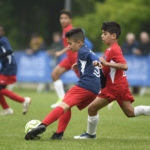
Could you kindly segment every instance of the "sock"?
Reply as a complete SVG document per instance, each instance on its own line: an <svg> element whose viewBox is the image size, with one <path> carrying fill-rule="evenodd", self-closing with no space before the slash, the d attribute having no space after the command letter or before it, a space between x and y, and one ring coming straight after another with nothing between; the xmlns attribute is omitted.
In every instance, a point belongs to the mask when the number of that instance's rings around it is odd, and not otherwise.
<svg viewBox="0 0 150 150"><path fill-rule="evenodd" d="M58 123L57 133L64 132L71 118L71 110L69 110L61 116Z"/></svg>
<svg viewBox="0 0 150 150"><path fill-rule="evenodd" d="M65 94L65 93L62 80L58 79L59 80L54 81L54 87L58 97L61 98L63 98Z"/></svg>
<svg viewBox="0 0 150 150"><path fill-rule="evenodd" d="M135 107L134 108L134 114L135 116L146 115L150 115L150 106L137 106Z"/></svg>
<svg viewBox="0 0 150 150"><path fill-rule="evenodd" d="M42 122L42 124L46 124L47 126L54 122L55 121L62 115L64 114L64 109L61 107L59 106L57 107L50 112L44 119Z"/></svg>
<svg viewBox="0 0 150 150"><path fill-rule="evenodd" d="M96 128L98 123L99 117L98 113L96 116L88 116L88 122L87 133L91 135L95 135L96 133Z"/></svg>
<svg viewBox="0 0 150 150"><path fill-rule="evenodd" d="M3 109L8 109L9 107L9 106L6 101L3 95L0 94L0 103Z"/></svg>
<svg viewBox="0 0 150 150"><path fill-rule="evenodd" d="M24 98L17 95L11 91L7 89L2 89L1 91L0 89L0 93L5 96L9 97L9 98L21 103L25 102L24 101Z"/></svg>

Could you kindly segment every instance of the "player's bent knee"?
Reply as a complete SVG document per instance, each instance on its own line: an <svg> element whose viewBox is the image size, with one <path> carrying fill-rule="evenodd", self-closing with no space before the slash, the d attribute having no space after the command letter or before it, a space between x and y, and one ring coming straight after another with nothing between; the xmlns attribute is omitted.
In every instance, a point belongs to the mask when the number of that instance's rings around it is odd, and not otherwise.
<svg viewBox="0 0 150 150"><path fill-rule="evenodd" d="M94 107L90 106L88 108L88 114L91 116L96 115L98 110Z"/></svg>
<svg viewBox="0 0 150 150"><path fill-rule="evenodd" d="M52 77L53 81L55 81L59 79L59 74L55 71L54 70L51 74L51 79Z"/></svg>
<svg viewBox="0 0 150 150"><path fill-rule="evenodd" d="M70 108L71 107L67 104L63 102L60 104L60 108L61 106L64 110L64 112L67 112Z"/></svg>
<svg viewBox="0 0 150 150"><path fill-rule="evenodd" d="M129 111L125 112L125 114L128 118L135 117L134 112L131 110L127 110Z"/></svg>

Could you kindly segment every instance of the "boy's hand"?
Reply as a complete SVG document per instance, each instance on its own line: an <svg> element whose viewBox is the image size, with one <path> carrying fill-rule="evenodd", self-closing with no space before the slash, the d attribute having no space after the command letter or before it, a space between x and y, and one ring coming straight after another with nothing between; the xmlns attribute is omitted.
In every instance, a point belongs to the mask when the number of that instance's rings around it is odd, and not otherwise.
<svg viewBox="0 0 150 150"><path fill-rule="evenodd" d="M62 55L60 51L56 52L55 53L55 57L58 57Z"/></svg>
<svg viewBox="0 0 150 150"><path fill-rule="evenodd" d="M78 63L74 63L72 66L72 70L77 70L78 69L77 64Z"/></svg>
<svg viewBox="0 0 150 150"><path fill-rule="evenodd" d="M99 61L95 60L97 61L93 61L93 65L96 66L100 66L98 67L102 68L102 65Z"/></svg>
<svg viewBox="0 0 150 150"><path fill-rule="evenodd" d="M107 62L108 63L103 57L100 57L99 60L101 61L102 65L107 66Z"/></svg>

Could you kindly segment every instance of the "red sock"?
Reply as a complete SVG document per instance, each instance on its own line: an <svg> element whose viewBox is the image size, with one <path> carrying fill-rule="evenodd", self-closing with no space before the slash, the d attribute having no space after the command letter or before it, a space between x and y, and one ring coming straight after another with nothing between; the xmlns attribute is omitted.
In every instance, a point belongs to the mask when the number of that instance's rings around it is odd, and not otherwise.
<svg viewBox="0 0 150 150"><path fill-rule="evenodd" d="M5 96L9 97L9 98L21 103L25 102L24 101L24 98L17 95L11 91L7 89L2 89L1 91L0 89L0 93Z"/></svg>
<svg viewBox="0 0 150 150"><path fill-rule="evenodd" d="M61 116L59 120L58 126L57 133L64 132L71 118L71 110L69 110Z"/></svg>
<svg viewBox="0 0 150 150"><path fill-rule="evenodd" d="M3 95L0 94L0 103L3 109L5 109L9 108L9 107Z"/></svg>
<svg viewBox="0 0 150 150"><path fill-rule="evenodd" d="M47 125L47 126L54 122L55 121L62 115L64 114L64 109L61 107L59 106L57 107L50 112L44 119L42 122L42 123Z"/></svg>

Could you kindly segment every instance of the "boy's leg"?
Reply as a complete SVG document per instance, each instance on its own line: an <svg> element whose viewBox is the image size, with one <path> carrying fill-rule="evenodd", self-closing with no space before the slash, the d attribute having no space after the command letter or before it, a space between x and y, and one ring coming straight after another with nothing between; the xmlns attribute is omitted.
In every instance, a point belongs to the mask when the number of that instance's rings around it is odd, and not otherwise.
<svg viewBox="0 0 150 150"><path fill-rule="evenodd" d="M53 139L55 139L59 140L58 139L60 140L61 138L62 140L63 134L71 118L71 110L69 110L61 116L59 120L58 125L57 132L55 132L51 137L51 139L55 140Z"/></svg>
<svg viewBox="0 0 150 150"><path fill-rule="evenodd" d="M0 113L0 115L9 115L13 114L13 109L10 108L7 103L4 96L0 94L0 105L1 105L3 109Z"/></svg>
<svg viewBox="0 0 150 150"><path fill-rule="evenodd" d="M142 106L144 105L133 107L130 101L123 101L122 103L122 107L121 107L123 111L127 117L134 117L144 115L150 115L150 106Z"/></svg>
<svg viewBox="0 0 150 150"><path fill-rule="evenodd" d="M0 103L3 109L8 109L9 107L9 106L6 101L3 95L0 94Z"/></svg>
<svg viewBox="0 0 150 150"><path fill-rule="evenodd" d="M58 106L62 100L65 94L63 83L61 79L60 78L61 75L67 71L65 68L58 65L57 65L53 71L51 75L52 79L53 79L54 87L55 90L59 99L58 100L55 104L51 105L52 108L54 108Z"/></svg>
<svg viewBox="0 0 150 150"><path fill-rule="evenodd" d="M1 95L9 97L9 98L14 100L20 103L23 103L23 114L25 115L27 113L32 100L30 100L32 99L28 97L22 98L24 97L19 96L11 91L7 89L4 88L0 90L0 93Z"/></svg>
<svg viewBox="0 0 150 150"><path fill-rule="evenodd" d="M55 121L59 118L60 118L60 115L61 117L64 113L65 112L70 108L68 104L67 106L67 104L62 102L60 105L53 110L46 116L42 122L42 124L45 124L47 126L54 122Z"/></svg>
<svg viewBox="0 0 150 150"><path fill-rule="evenodd" d="M88 110L88 120L87 133L91 135L97 134L96 133L96 129L98 122L99 117L98 116L98 110L102 109L104 107L109 104L109 101L107 99L99 97L98 97L89 105Z"/></svg>
<svg viewBox="0 0 150 150"><path fill-rule="evenodd" d="M71 118L71 110L69 110L61 116L58 123L57 133L64 132Z"/></svg>
<svg viewBox="0 0 150 150"><path fill-rule="evenodd" d="M9 98L21 103L23 103L25 100L23 97L19 96L11 91L7 89L2 89L1 91L0 89L0 93L5 96L9 97Z"/></svg>
<svg viewBox="0 0 150 150"><path fill-rule="evenodd" d="M50 112L44 119L41 124L41 125L27 133L25 137L26 140L30 140L35 138L38 134L43 133L46 129L46 127L54 122L64 114L64 112L68 111L70 109L69 105L66 104L62 102L60 105L60 106L57 107Z"/></svg>
<svg viewBox="0 0 150 150"><path fill-rule="evenodd" d="M87 131L86 133L79 136L74 136L75 139L85 139L92 138L96 138L96 128L98 123L99 117L98 113L97 113L99 109L101 109L110 103L109 102L107 99L99 97L95 97L97 98L88 106L88 120Z"/></svg>

